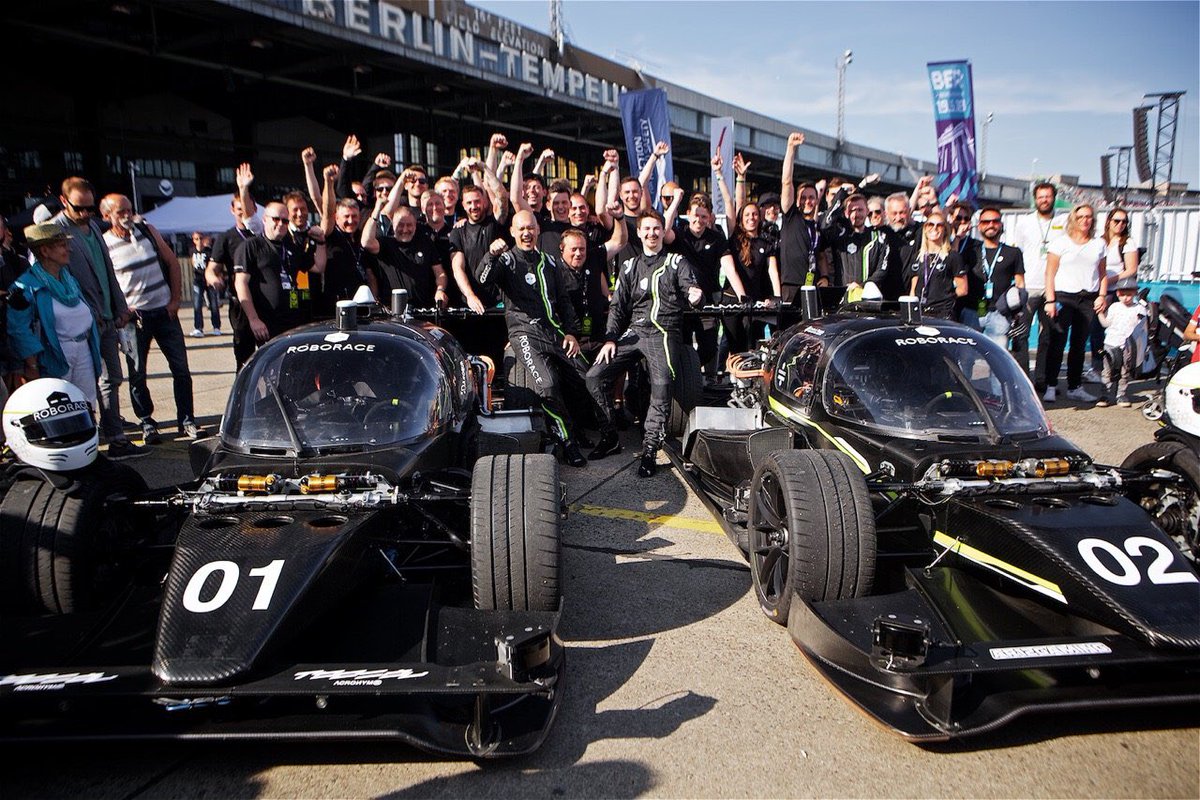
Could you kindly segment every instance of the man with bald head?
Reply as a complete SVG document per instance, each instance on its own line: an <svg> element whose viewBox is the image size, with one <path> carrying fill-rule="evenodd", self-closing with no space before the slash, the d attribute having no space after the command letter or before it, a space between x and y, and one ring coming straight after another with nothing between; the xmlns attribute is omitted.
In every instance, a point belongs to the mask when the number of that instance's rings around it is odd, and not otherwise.
<svg viewBox="0 0 1200 800"><path fill-rule="evenodd" d="M577 468L587 463L573 434L571 418L564 403L560 382L570 382L586 397L586 365L580 356L579 323L570 300L558 261L551 255L537 250L540 228L533 211L523 209L513 215L510 231L516 247L511 250L501 237L492 241L482 262L479 278L480 285L496 287L502 292L509 339L516 358L522 361L534 385L530 387L538 394L551 431L558 441L557 453L564 462ZM604 412L597 407L598 418L605 418Z"/></svg>
<svg viewBox="0 0 1200 800"><path fill-rule="evenodd" d="M326 265L326 244L319 241L311 253L296 245L288 234L289 217L283 202L275 201L267 204L263 216L264 234L260 237L251 237L241 244L233 257L234 287L249 335L240 339L245 345L234 344L238 370L258 346L301 322L297 279L299 272L324 273Z"/></svg>
<svg viewBox="0 0 1200 800"><path fill-rule="evenodd" d="M130 312L133 337L133 352L126 355L131 405L140 422L145 444L155 444L161 440L146 377L146 364L151 342L156 342L167 361L172 377L179 433L189 439L198 439L200 434L194 418L192 381L182 329L178 317L181 293L181 271L174 252L154 227L147 223L135 221L129 197L119 194L109 194L100 201L100 213L112 226L103 236L116 277Z"/></svg>

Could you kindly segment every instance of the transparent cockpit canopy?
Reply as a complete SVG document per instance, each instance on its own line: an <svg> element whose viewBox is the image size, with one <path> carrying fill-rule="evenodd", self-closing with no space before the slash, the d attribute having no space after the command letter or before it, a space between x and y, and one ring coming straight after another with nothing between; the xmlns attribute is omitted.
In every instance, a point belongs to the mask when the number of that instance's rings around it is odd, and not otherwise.
<svg viewBox="0 0 1200 800"><path fill-rule="evenodd" d="M831 356L825 376L823 402L829 415L902 435L975 435L981 440L1038 438L1050 434L1050 425L1030 382L1009 353L985 336L955 325L939 328L921 327L911 328L887 328L860 333L840 344Z"/></svg>
<svg viewBox="0 0 1200 800"><path fill-rule="evenodd" d="M317 332L307 336L289 337L269 343L238 375L223 420L221 434L224 445L247 451L259 448L295 450L296 441L304 452L349 451L412 441L445 427L452 413L449 381L435 349L425 343L382 331Z"/></svg>

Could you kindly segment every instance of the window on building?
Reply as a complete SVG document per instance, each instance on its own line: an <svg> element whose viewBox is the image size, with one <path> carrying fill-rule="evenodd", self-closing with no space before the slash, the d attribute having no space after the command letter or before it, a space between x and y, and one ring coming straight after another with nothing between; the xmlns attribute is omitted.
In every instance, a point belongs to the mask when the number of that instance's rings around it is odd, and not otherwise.
<svg viewBox="0 0 1200 800"><path fill-rule="evenodd" d="M408 140L408 152L412 161L406 163L415 163L417 159L419 159L423 151L421 139L415 135L409 135Z"/></svg>
<svg viewBox="0 0 1200 800"><path fill-rule="evenodd" d="M26 169L40 169L42 164L39 151L35 150L26 150L18 153L18 162L20 166Z"/></svg>
<svg viewBox="0 0 1200 800"><path fill-rule="evenodd" d="M749 147L751 143L751 127L743 125L737 125L735 122L735 142L738 146L745 147Z"/></svg>
<svg viewBox="0 0 1200 800"><path fill-rule="evenodd" d="M437 169L438 161L438 155L437 144L428 141L425 145L425 161L424 165L428 170L433 171Z"/></svg>
<svg viewBox="0 0 1200 800"><path fill-rule="evenodd" d="M695 132L699 130L698 112L678 105L669 103L668 108L670 122L672 126L691 132Z"/></svg>
<svg viewBox="0 0 1200 800"><path fill-rule="evenodd" d="M217 171L217 183L222 186L235 185L236 181L235 176L235 167L219 167Z"/></svg>
<svg viewBox="0 0 1200 800"><path fill-rule="evenodd" d="M782 157L786 149L786 138L763 131L759 131L755 130L753 138L754 146L761 151Z"/></svg>
<svg viewBox="0 0 1200 800"><path fill-rule="evenodd" d="M64 166L68 171L79 172L83 172L83 154L78 151L64 151L63 156Z"/></svg>

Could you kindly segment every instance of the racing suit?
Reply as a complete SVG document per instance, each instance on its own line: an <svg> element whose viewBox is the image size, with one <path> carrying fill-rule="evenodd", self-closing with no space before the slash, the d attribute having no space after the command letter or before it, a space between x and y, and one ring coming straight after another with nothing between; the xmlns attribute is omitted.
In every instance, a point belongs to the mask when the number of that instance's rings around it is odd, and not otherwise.
<svg viewBox="0 0 1200 800"><path fill-rule="evenodd" d="M560 383L567 382L576 385L582 397L585 386L586 362L580 355L568 357L562 346L566 335L579 336L579 325L560 273L561 267L554 257L537 250L512 249L497 256L486 254L477 277L481 285L498 287L503 294L509 341L516 357L524 363L549 421L549 427L560 442L569 441L573 428Z"/></svg>
<svg viewBox="0 0 1200 800"><path fill-rule="evenodd" d="M688 306L687 295L689 288L700 288L691 264L679 254L664 252L651 255L641 254L619 262L617 282L611 302L605 340L617 344L616 352L608 362L595 364L587 374L587 385L595 402L604 410L606 423L613 424L611 390L613 381L644 356L651 381L651 400L644 422L644 448L656 450L661 446L670 412L671 392L677 366L681 364L684 322L683 311Z"/></svg>

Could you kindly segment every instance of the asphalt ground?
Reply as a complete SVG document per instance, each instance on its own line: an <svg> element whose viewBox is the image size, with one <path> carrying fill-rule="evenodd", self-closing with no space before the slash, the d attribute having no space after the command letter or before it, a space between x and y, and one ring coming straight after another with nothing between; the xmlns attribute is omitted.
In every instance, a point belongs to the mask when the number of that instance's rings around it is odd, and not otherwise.
<svg viewBox="0 0 1200 800"><path fill-rule="evenodd" d="M746 564L706 511L668 466L646 481L635 475L636 440L627 432L625 453L563 473L573 511L564 528L565 609L560 633L570 649L563 705L545 746L533 756L498 764L446 761L401 745L328 743L116 743L7 747L0 788L3 798L478 797L1200 797L1200 731L1194 709L1077 713L1021 718L992 735L934 747L914 747L879 728L829 688L804 659L784 630L763 617L753 596ZM1104 463L1115 463L1152 437L1154 426L1133 409L1092 409L1060 402L1050 408L1053 425ZM234 368L229 336L187 340L199 420L214 430L225 405ZM190 478L185 443L169 437L148 456L131 462L155 486ZM173 433L170 378L157 351L150 357L151 389L165 433Z"/></svg>

